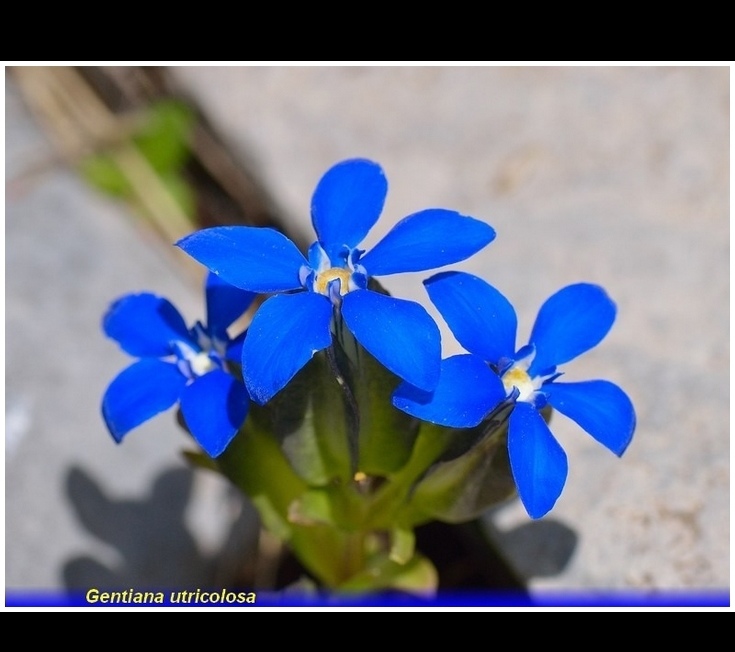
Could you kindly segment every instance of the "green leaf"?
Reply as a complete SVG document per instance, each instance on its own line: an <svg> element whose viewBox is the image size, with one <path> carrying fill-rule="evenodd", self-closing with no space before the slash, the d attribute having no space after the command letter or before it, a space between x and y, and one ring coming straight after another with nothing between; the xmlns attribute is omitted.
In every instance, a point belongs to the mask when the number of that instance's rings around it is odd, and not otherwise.
<svg viewBox="0 0 735 652"><path fill-rule="evenodd" d="M116 198L128 198L132 192L132 188L128 180L112 157L107 154L102 153L89 156L82 160L79 165L79 170L85 180L98 190Z"/></svg>
<svg viewBox="0 0 735 652"><path fill-rule="evenodd" d="M421 555L415 555L411 561L397 569L389 587L428 598L432 597L435 594L438 587L438 574L435 567L429 559Z"/></svg>
<svg viewBox="0 0 735 652"><path fill-rule="evenodd" d="M133 141L155 170L160 173L164 173L179 170L185 163L190 153L190 142L195 124L195 114L189 106L179 101L167 99L159 101L150 105L139 129L133 137Z"/></svg>
<svg viewBox="0 0 735 652"><path fill-rule="evenodd" d="M438 573L432 563L420 554L416 554L406 563L400 564L383 555L378 556L369 563L365 570L355 575L338 587L340 591L357 592L365 592L390 589L398 590L424 597L430 598L435 595L438 585Z"/></svg>
<svg viewBox="0 0 735 652"><path fill-rule="evenodd" d="M189 463L196 467L207 470L219 472L219 467L216 461L204 453L199 451L190 451L186 450L182 453Z"/></svg>
<svg viewBox="0 0 735 652"><path fill-rule="evenodd" d="M506 500L515 495L516 489L509 463L507 448L507 412L498 420L483 423L475 430L455 431L458 437L471 440L480 431L487 429L469 449L457 456L434 465L416 485L402 518L416 524L432 519L455 523L472 520L490 507ZM449 449L449 455L455 454Z"/></svg>
<svg viewBox="0 0 735 652"><path fill-rule="evenodd" d="M164 100L150 105L143 114L140 124L128 143L132 142L160 176L185 213L190 216L194 215L195 208L192 190L179 174L190 154L190 142L195 124L195 116L193 110L182 102L171 100ZM114 149L86 157L79 165L80 172L89 183L99 190L114 197L129 198L132 194L132 185L115 160Z"/></svg>
<svg viewBox="0 0 735 652"><path fill-rule="evenodd" d="M305 525L325 524L334 525L333 521L332 506L329 494L323 490L316 489L306 492L289 506L288 518L290 522Z"/></svg>
<svg viewBox="0 0 735 652"><path fill-rule="evenodd" d="M390 560L399 564L406 564L413 557L415 550L415 535L413 529L395 528L391 533L391 547L389 553Z"/></svg>
<svg viewBox="0 0 735 652"><path fill-rule="evenodd" d="M251 413L256 412L256 418L248 417L241 430L217 461L220 470L251 499L265 525L273 534L286 541L305 567L326 586L336 586L345 576L345 550L349 537L335 528L315 522L307 524L293 519L292 511L309 491L309 487L294 471L282 452L278 443L262 425L263 417L251 408ZM310 507L314 508L313 499Z"/></svg>
<svg viewBox="0 0 735 652"><path fill-rule="evenodd" d="M239 432L222 455L216 461L223 474L253 500L268 528L282 539L289 539L292 534L292 528L288 521L289 506L308 490L308 486L295 473L283 455L276 441L254 419L248 418Z"/></svg>
<svg viewBox="0 0 735 652"><path fill-rule="evenodd" d="M405 504L415 484L447 449L453 440L454 431L428 422L421 422L419 434L416 439L409 460L397 472L390 475L374 492L368 506L368 514L365 522L368 527L375 529L391 529L397 526L407 526L411 524L411 513L405 511Z"/></svg>
<svg viewBox="0 0 735 652"><path fill-rule="evenodd" d="M280 511L269 495L265 493L260 493L251 497L252 503L258 512L264 527L275 536L284 541L290 540L294 533L292 525L282 515Z"/></svg>

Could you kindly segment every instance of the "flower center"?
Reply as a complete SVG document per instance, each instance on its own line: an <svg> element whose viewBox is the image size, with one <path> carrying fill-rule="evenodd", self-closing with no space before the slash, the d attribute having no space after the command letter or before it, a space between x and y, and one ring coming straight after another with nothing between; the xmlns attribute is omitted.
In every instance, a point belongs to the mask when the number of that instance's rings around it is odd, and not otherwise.
<svg viewBox="0 0 735 652"><path fill-rule="evenodd" d="M502 380L505 390L509 395L514 387L518 389L519 393L517 400L524 401L531 401L534 393L538 388L525 369L515 365L502 375Z"/></svg>
<svg viewBox="0 0 735 652"><path fill-rule="evenodd" d="M216 368L216 364L214 362L206 352L200 352L188 360L190 366L193 373L197 376L201 376Z"/></svg>
<svg viewBox="0 0 735 652"><path fill-rule="evenodd" d="M329 287L331 282L335 280L339 280L339 294L343 296L350 291L351 270L343 268L333 267L317 274L314 280L313 287L315 292L325 295L329 295Z"/></svg>

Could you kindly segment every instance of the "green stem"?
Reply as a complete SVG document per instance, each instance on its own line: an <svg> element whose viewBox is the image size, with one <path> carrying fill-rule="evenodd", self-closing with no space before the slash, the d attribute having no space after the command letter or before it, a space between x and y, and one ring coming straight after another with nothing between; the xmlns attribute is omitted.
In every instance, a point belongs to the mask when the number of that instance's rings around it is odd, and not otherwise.
<svg viewBox="0 0 735 652"><path fill-rule="evenodd" d="M343 565L342 563L343 572L342 581L348 580L364 569L365 565L365 533L361 532L356 532L347 536L345 543L343 554Z"/></svg>
<svg viewBox="0 0 735 652"><path fill-rule="evenodd" d="M374 529L388 529L395 527L394 516L401 508L413 485L446 448L449 442L449 431L429 423L423 423L415 442L411 455L407 463L397 472L390 476L389 480L378 489L369 506L366 525Z"/></svg>

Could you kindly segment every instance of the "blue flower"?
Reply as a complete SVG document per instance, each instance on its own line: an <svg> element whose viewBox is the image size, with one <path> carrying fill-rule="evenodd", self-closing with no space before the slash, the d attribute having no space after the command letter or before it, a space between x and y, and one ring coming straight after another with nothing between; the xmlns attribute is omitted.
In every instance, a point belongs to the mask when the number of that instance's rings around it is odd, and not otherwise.
<svg viewBox="0 0 735 652"><path fill-rule="evenodd" d="M103 318L103 331L117 342L125 352L140 359L123 370L106 389L102 402L102 413L107 426L115 441L119 443L129 431L179 402L187 427L196 441L212 458L220 455L237 432L248 411L249 399L245 385L227 371L226 360L236 361L242 344L242 336L231 340L226 330L249 307L256 295L227 285L214 275L209 274L205 285L207 325L198 322L190 330L177 309L166 299L150 293L130 294L122 297L113 303Z"/></svg>
<svg viewBox="0 0 735 652"><path fill-rule="evenodd" d="M275 294L264 302L252 320L243 347L243 376L253 399L264 405L317 353L332 344L332 323L335 308L358 342L391 372L422 389L433 389L439 378L441 349L439 329L424 308L416 303L391 297L368 287L370 277L431 269L463 260L493 241L496 232L487 224L447 209L427 209L403 218L369 253L357 248L382 213L388 186L382 167L366 159L352 159L337 164L326 172L316 187L311 204L311 217L318 239L309 249L308 261L291 240L273 229L254 227L217 227L193 233L176 244L231 285L254 292Z"/></svg>
<svg viewBox="0 0 735 652"><path fill-rule="evenodd" d="M422 392L404 382L394 393L393 404L413 416L451 427L474 427L492 411L507 401L512 404L508 427L508 450L511 467L521 500L531 518L540 518L552 508L563 489L568 471L566 454L552 434L540 412L548 404L573 420L594 438L618 456L622 455L631 441L636 423L634 408L629 398L617 385L605 380L566 383L558 381L557 366L573 359L597 345L610 330L616 315L616 306L601 287L585 283L570 285L553 294L541 307L532 330L529 344L516 351L517 318L514 309L503 295L480 278L460 272L449 272L436 275L424 282L430 297L461 345L470 353L451 357L443 361L441 379L433 393Z"/></svg>

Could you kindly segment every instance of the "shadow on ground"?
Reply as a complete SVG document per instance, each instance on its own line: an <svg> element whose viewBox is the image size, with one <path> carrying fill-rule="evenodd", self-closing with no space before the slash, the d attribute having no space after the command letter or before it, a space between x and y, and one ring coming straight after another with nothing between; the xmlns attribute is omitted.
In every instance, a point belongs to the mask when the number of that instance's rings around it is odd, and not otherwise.
<svg viewBox="0 0 735 652"><path fill-rule="evenodd" d="M111 554L81 555L66 561L62 571L64 585L71 591L83 591L93 587L103 590L147 590L220 588L238 582L244 545L253 527L252 514L244 513L232 526L219 551L209 555L203 554L186 524L186 511L192 497L194 472L185 468L170 469L158 475L148 496L141 500L114 500L107 495L103 486L83 469L73 466L66 477L66 492L81 527L110 548ZM563 572L576 549L577 537L574 531L555 519L530 522L505 532L491 526L482 527L478 521L456 525L433 522L417 529L417 545L432 560L440 574L440 589L457 590L472 589L526 592L529 580L536 577L551 577ZM303 571L296 561L286 556L286 565L279 570L281 586L296 581ZM514 551L510 557L499 551Z"/></svg>
<svg viewBox="0 0 735 652"><path fill-rule="evenodd" d="M85 590L91 587L110 590L134 588L138 590L219 588L227 584L235 551L242 550L243 542L248 540L248 528L252 528L252 515L244 512L233 524L219 551L212 555L204 555L186 524L185 512L192 498L194 472L185 468L172 469L162 472L155 481L149 496L141 500L113 500L106 494L103 486L83 469L73 466L66 477L66 492L77 518L84 529L112 549L113 555L103 555L106 561L87 555L72 558L63 565L63 584L71 591Z"/></svg>
<svg viewBox="0 0 735 652"><path fill-rule="evenodd" d="M542 520L529 522L504 532L493 525L487 526L489 538L510 558L510 562L517 572L528 581L534 578L547 578L561 574L567 566L577 546L578 537L575 531L560 521L553 518L548 517Z"/></svg>

